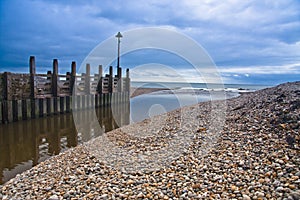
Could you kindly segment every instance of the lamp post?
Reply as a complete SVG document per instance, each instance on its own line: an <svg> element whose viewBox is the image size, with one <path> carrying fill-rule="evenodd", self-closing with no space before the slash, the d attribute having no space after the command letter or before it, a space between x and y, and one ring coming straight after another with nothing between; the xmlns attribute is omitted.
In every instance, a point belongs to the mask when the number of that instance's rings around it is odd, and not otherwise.
<svg viewBox="0 0 300 200"><path fill-rule="evenodd" d="M118 38L118 51L117 66L118 71L119 70L120 64L120 38L122 38L123 37L121 33L119 31L115 37Z"/></svg>

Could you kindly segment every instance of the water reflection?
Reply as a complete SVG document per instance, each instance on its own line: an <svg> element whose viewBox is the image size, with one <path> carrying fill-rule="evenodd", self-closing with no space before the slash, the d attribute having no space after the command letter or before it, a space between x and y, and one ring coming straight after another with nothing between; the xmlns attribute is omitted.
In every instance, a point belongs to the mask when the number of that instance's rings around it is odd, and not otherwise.
<svg viewBox="0 0 300 200"><path fill-rule="evenodd" d="M17 174L22 172L43 161L53 155L57 155L62 151L98 136L106 132L117 128L121 126L129 124L130 118L130 113L129 102L111 107L86 110L68 114L58 115L7 124L0 124L0 185L12 178ZM81 122L74 124L74 120Z"/></svg>

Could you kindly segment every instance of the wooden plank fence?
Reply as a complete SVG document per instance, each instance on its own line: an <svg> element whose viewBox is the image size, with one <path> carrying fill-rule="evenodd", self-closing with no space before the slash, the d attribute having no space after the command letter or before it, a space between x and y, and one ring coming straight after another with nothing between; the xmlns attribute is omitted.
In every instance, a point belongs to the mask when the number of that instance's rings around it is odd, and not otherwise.
<svg viewBox="0 0 300 200"><path fill-rule="evenodd" d="M7 123L20 120L27 120L27 119L68 112L81 109L97 107L129 102L130 86L129 69L126 70L126 76L122 78L122 69L118 67L116 76L113 75L113 67L110 65L109 74L103 75L103 70L100 64L98 68L98 74L91 75L90 70L90 64L86 64L86 72L80 75L76 74L76 63L72 62L71 67L71 71L64 74L58 74L58 59L53 59L53 69L45 74L36 74L35 56L31 56L29 60L29 74L21 74L6 72L0 74L0 123Z"/></svg>

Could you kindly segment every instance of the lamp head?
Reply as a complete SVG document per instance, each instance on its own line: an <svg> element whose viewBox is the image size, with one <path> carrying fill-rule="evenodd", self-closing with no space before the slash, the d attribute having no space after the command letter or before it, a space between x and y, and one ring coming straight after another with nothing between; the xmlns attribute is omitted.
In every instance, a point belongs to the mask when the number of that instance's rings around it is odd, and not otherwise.
<svg viewBox="0 0 300 200"><path fill-rule="evenodd" d="M121 33L119 31L115 37L119 38L123 37Z"/></svg>

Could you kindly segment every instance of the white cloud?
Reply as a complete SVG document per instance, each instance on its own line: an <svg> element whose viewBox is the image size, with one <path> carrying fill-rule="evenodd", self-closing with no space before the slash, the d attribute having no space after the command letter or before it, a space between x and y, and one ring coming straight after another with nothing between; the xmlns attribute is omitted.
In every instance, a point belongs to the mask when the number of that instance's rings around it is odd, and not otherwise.
<svg viewBox="0 0 300 200"><path fill-rule="evenodd" d="M289 64L278 66L250 66L230 67L219 67L219 71L222 73L233 73L246 74L244 75L249 76L252 74L300 74L300 63L295 63L293 64Z"/></svg>
<svg viewBox="0 0 300 200"><path fill-rule="evenodd" d="M300 12L298 11L299 5L294 1L248 1L230 0L225 1L213 0L205 1L191 0L184 0L178 7L182 8L176 12L176 13L182 17L196 20L200 20L218 22L230 26L236 26L248 28L252 28L258 26L271 24L280 22L280 20L294 16Z"/></svg>
<svg viewBox="0 0 300 200"><path fill-rule="evenodd" d="M225 77L221 77L215 69L205 68L201 69L191 68L183 68L185 67L180 68L164 65L156 63L150 63L148 64L140 65L130 70L130 74L132 81L140 81L144 82L148 81L153 82L157 81L160 82L189 82L189 83L193 82L198 83L196 82L213 83L221 83L225 80L229 79Z"/></svg>
<svg viewBox="0 0 300 200"><path fill-rule="evenodd" d="M264 66L238 67L234 67L218 68L217 74L212 74L210 70L204 70L199 71L193 68L172 68L174 67L158 64L147 64L131 69L130 73L132 81L137 81L148 82L146 81L155 82L193 82L216 83L249 83L250 78L259 75L268 75L275 74L273 75L288 74L300 74L300 63L296 64L281 66Z"/></svg>

